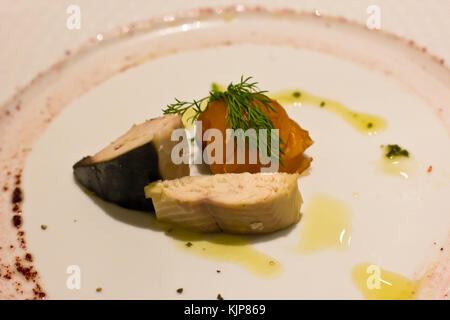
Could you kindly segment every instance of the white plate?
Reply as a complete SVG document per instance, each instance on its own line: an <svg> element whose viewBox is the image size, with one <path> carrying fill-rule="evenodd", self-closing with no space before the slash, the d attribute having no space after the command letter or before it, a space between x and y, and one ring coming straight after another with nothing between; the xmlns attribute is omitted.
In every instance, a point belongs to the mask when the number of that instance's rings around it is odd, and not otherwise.
<svg viewBox="0 0 450 320"><path fill-rule="evenodd" d="M39 276L35 278L50 298L86 298L215 299L218 293L227 299L266 299L363 298L351 278L351 269L360 262L369 262L412 279L433 276L425 283L422 296L443 298L448 289L448 274L443 271L448 264L448 244L450 195L450 105L450 72L436 59L425 54L409 43L390 35L371 31L340 19L326 18L284 10L268 11L239 6L235 8L198 10L135 24L94 40L38 78L3 107L0 122L0 162L9 190L0 194L1 211L9 214L0 218L3 243L14 243L18 230L11 226L11 195L16 173L22 169L23 207L23 230ZM160 115L162 107L178 98L189 99L206 95L212 81L225 84L239 79L242 74L253 76L263 88L273 92L283 89L300 89L341 102L352 109L382 116L388 120L388 130L373 136L361 135L339 117L309 106L287 108L289 115L309 131L315 143L307 152L314 158L310 174L300 179L299 184L306 205L314 194L326 194L345 202L352 210L350 248L344 251L326 250L312 254L298 254L295 249L299 242L303 219L297 226L271 235L248 239L254 248L279 262L283 272L269 279L254 274L239 264L209 259L192 254L176 241L155 228L152 215L123 209L89 196L74 182L71 166L83 156L96 152L135 123ZM417 161L417 173L407 180L378 173L375 164L381 157L380 144L397 143L407 148ZM2 278L0 296L30 297L35 283L18 278L22 289ZM69 266L78 266L81 272L81 289L71 289L67 285ZM0 255L5 265L13 264L16 256L22 257L28 250L1 248ZM175 291L181 287L185 289L182 296ZM434 171L426 172L431 164Z"/></svg>

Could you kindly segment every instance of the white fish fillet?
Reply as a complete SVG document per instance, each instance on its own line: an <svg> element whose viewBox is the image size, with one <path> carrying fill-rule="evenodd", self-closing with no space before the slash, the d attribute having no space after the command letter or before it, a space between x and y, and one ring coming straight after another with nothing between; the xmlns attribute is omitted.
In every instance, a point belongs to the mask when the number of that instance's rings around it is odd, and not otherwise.
<svg viewBox="0 0 450 320"><path fill-rule="evenodd" d="M300 208L303 201L297 185L298 174L279 173L267 174L260 174L241 173L237 174L221 174L205 176L189 176L178 179L153 182L145 187L146 198L152 198L158 220L176 224L188 229L199 232L224 232L248 234L254 234L267 233L282 229L298 222L300 218Z"/></svg>

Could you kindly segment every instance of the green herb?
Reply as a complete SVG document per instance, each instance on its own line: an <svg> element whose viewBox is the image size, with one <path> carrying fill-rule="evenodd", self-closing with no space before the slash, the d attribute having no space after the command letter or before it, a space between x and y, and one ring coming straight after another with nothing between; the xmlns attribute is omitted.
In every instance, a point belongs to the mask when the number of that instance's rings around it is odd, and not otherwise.
<svg viewBox="0 0 450 320"><path fill-rule="evenodd" d="M325 102L323 100L320 104L320 107L324 107L325 106Z"/></svg>
<svg viewBox="0 0 450 320"><path fill-rule="evenodd" d="M373 123L371 122L370 121L367 125L367 128L372 128L373 127Z"/></svg>
<svg viewBox="0 0 450 320"><path fill-rule="evenodd" d="M187 242L186 245L186 247L191 247L193 244L191 242Z"/></svg>
<svg viewBox="0 0 450 320"><path fill-rule="evenodd" d="M221 91L220 88L220 87L217 83L213 82L211 85L212 91Z"/></svg>
<svg viewBox="0 0 450 320"><path fill-rule="evenodd" d="M190 122L194 123L200 114L205 111L209 105L209 101L206 108L202 110L201 104L209 98L210 97L206 97L199 100L193 100L192 102L180 101L179 99L175 98L176 102L170 105L167 105L166 109L163 109L163 113L166 114L179 114L183 116L187 111L191 109L194 110L195 114L187 119L187 121L192 121ZM212 90L210 93L213 92Z"/></svg>
<svg viewBox="0 0 450 320"><path fill-rule="evenodd" d="M239 84L230 83L227 87L225 91L221 91L218 85L213 83L209 96L189 102L180 100L175 97L175 103L168 105L163 111L164 114L179 114L183 116L188 110L193 110L194 114L186 120L188 121L195 122L199 115L207 110L211 102L222 100L226 103L228 110L227 124L234 130L241 129L245 132L245 130L252 128L256 130L261 129L267 129L268 143L262 141L262 145L267 147L267 154L270 155L271 145L277 137L280 145L284 143L277 135L272 136L271 131L274 127L273 122L263 110L277 112L270 104L272 100L266 95L267 91L260 90L257 85L257 82L251 82L252 77L244 78L242 75ZM285 154L280 146L279 154ZM257 135L257 146L259 142L259 135ZM273 156L277 158L282 162L278 155ZM204 108L201 105L206 104Z"/></svg>
<svg viewBox="0 0 450 320"><path fill-rule="evenodd" d="M301 92L297 91L294 91L292 95L294 98L300 98L301 96Z"/></svg>
<svg viewBox="0 0 450 320"><path fill-rule="evenodd" d="M388 151L385 156L390 159L391 159L398 156L402 156L409 157L409 152L398 145L396 144L392 145L387 145L387 151Z"/></svg>

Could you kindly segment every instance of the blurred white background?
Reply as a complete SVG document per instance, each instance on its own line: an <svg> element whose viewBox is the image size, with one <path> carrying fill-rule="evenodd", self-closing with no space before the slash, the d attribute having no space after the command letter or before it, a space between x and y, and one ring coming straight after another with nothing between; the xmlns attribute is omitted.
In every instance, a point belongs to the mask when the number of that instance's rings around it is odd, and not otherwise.
<svg viewBox="0 0 450 320"><path fill-rule="evenodd" d="M381 28L413 40L422 46L427 47L428 51L445 59L447 67L450 60L450 0L287 0L243 0L239 1L229 0L0 0L0 102L9 97L17 88L26 84L39 72L44 70L50 65L63 57L66 50L76 48L89 38L97 34L134 21L147 19L154 15L169 13L189 8L219 6L236 4L259 5L277 7L291 7L299 10L318 11L325 14L342 16L365 24L368 17L367 8L371 5L378 5L381 10ZM81 10L81 28L77 30L70 30L65 26L69 15L66 11L70 4L78 5Z"/></svg>

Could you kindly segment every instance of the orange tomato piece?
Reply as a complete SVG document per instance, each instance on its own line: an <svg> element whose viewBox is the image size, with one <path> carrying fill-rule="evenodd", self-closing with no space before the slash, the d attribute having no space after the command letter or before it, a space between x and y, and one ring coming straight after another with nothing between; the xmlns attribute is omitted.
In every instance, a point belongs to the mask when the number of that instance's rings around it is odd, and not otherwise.
<svg viewBox="0 0 450 320"><path fill-rule="evenodd" d="M280 149L285 153L281 155L282 163L279 164L278 172L300 173L307 169L313 159L305 156L303 153L313 142L309 135L308 131L304 130L293 120L289 118L285 109L276 100L271 100L270 104L274 111L268 109L259 102L257 102L261 108L269 117L273 124L275 129L279 129L279 136L284 143L280 145ZM227 155L226 152L226 129L230 128L227 122L228 110L226 103L222 100L218 100L210 103L208 109L199 116L198 120L202 122L202 134L203 138L202 149L214 141L205 141L205 133L208 129L213 128L220 130L223 137L223 163L210 163L211 170L214 174L223 173L237 173L246 172L255 173L260 172L262 167L269 167L270 163L265 165L260 162L259 155L257 157L257 163L253 164L249 162L249 150L252 146L245 146L245 164L237 164L237 146L235 146L234 155L234 160L232 164L226 164Z"/></svg>

